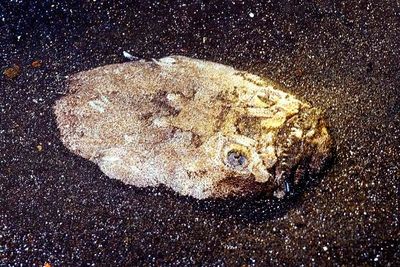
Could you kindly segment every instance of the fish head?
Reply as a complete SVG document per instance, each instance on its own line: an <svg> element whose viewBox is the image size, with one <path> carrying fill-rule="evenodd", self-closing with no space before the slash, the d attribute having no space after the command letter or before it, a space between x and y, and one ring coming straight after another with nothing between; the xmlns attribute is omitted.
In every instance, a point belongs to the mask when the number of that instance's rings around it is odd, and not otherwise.
<svg viewBox="0 0 400 267"><path fill-rule="evenodd" d="M211 193L213 197L261 192L273 193L276 197L281 198L286 194L293 192L295 187L302 183L306 178L319 173L331 156L332 142L321 110L314 108L290 95L271 88L264 90L235 92L236 99L230 99L231 106L221 109L224 113L222 122L217 126L218 130L203 147L207 159L213 167L211 172L219 175Z"/></svg>

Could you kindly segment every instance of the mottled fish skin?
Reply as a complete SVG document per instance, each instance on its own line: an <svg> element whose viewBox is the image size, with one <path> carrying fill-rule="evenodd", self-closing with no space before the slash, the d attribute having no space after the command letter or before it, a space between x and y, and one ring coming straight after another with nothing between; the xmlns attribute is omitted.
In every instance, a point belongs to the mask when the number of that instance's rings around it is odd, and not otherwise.
<svg viewBox="0 0 400 267"><path fill-rule="evenodd" d="M173 56L150 61L140 61L104 66L75 74L68 79L69 93L56 102L54 109L62 141L72 152L92 161L108 176L139 187L165 185L182 195L187 195L200 199L215 197L242 196L262 192L282 197L306 176L318 173L330 155L332 143L320 110L284 92L272 81L221 64L179 56Z"/></svg>

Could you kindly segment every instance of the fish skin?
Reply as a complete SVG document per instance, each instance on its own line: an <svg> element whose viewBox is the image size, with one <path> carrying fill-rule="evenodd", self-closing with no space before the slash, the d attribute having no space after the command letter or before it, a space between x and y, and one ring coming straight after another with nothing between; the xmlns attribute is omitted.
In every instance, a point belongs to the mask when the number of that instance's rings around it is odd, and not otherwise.
<svg viewBox="0 0 400 267"><path fill-rule="evenodd" d="M217 63L180 56L170 56L158 60L129 62L104 66L74 74L67 81L69 92L55 103L54 110L62 142L71 151L97 164L107 176L138 187L165 185L182 195L188 195L199 199L210 198L223 198L231 196L244 196L256 193L263 193L281 198L287 193L288 179L296 186L305 176L319 173L331 154L332 142L321 111L285 92L275 83L267 79Z"/></svg>

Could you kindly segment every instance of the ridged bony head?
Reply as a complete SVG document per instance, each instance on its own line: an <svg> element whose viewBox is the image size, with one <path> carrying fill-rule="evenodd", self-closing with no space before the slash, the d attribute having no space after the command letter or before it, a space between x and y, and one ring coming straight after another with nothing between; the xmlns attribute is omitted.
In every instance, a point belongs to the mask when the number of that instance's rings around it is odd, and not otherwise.
<svg viewBox="0 0 400 267"><path fill-rule="evenodd" d="M270 129L256 136L250 136L236 133L231 135L218 133L202 146L204 157L209 164L204 163L199 166L205 167L200 173L207 173L211 176L216 172L220 177L215 179L215 183L211 188L210 195L221 197L229 195L238 195L247 194L249 190L255 192L260 191L271 193L280 198L286 194L293 191L295 186L311 175L317 174L324 166L331 154L332 142L323 119L318 114L318 110L310 109L311 114L301 114L293 116L279 127L272 130Z"/></svg>
<svg viewBox="0 0 400 267"><path fill-rule="evenodd" d="M300 101L293 96L276 89L258 77L247 73L236 73L237 79L230 80L234 85L219 95L219 102L215 107L221 106L218 115L218 120L213 122L213 117L208 124L218 124L214 133L200 148L203 157L198 157L201 163L195 166L205 169L194 171L194 173L206 173L210 176L218 172L219 177L213 177L214 184L208 193L212 196L240 195L258 191L273 192L275 196L282 197L287 193L293 191L293 187L299 184L303 178L319 172L330 157L332 142L327 130L325 122L319 109L311 108L309 104ZM195 123L188 118L187 123ZM221 102L230 104L224 106Z"/></svg>

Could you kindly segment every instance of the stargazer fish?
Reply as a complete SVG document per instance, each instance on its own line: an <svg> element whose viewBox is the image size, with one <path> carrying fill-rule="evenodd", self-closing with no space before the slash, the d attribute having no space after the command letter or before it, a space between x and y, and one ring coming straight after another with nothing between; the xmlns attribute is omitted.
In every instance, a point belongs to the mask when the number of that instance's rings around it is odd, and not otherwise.
<svg viewBox="0 0 400 267"><path fill-rule="evenodd" d="M68 93L55 103L54 110L62 141L72 152L96 163L107 176L138 187L165 185L182 195L187 195L200 199L250 195L256 193L274 195L280 198L309 176L319 173L331 154L332 141L320 110L286 92L274 82L226 65L180 56L171 56L156 60L132 62L108 65L75 74L67 79Z"/></svg>

